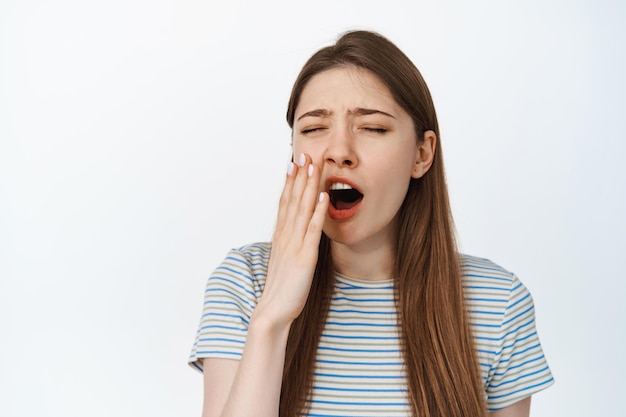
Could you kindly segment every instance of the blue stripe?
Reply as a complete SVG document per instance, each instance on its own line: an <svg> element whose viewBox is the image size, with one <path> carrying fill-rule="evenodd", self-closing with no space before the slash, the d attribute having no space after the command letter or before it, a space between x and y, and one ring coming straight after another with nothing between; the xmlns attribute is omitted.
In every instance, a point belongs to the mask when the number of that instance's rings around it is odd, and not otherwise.
<svg viewBox="0 0 626 417"><path fill-rule="evenodd" d="M241 340L226 338L217 338L209 337L207 338L200 338L199 341L202 342L225 342L241 344L245 344L245 340Z"/></svg>
<svg viewBox="0 0 626 417"><path fill-rule="evenodd" d="M259 262L249 262L245 260L235 257L229 256L224 260L227 260L239 263L245 266L245 270L249 271L251 266L255 267L259 267L264 269L267 264L267 261ZM227 270L242 276L248 279L254 283L250 276L239 270L235 270L222 264L215 270ZM257 272L253 274L256 277L265 277L267 273L263 272Z"/></svg>
<svg viewBox="0 0 626 417"><path fill-rule="evenodd" d="M523 350L514 352L511 356L510 358L512 359L516 357L517 356L522 355L534 349L540 348L542 346L538 343L535 344Z"/></svg>
<svg viewBox="0 0 626 417"><path fill-rule="evenodd" d="M464 274L465 277L469 277L480 278L491 280L496 280L503 281L508 283L512 282L512 278L507 278L491 276L482 275L474 274Z"/></svg>
<svg viewBox="0 0 626 417"><path fill-rule="evenodd" d="M322 337L334 338L343 339L349 339L356 340L354 339L363 340L396 340L399 338L395 337L391 337L365 336L354 336L336 335L324 333L322 333Z"/></svg>
<svg viewBox="0 0 626 417"><path fill-rule="evenodd" d="M246 260L236 257L230 256L228 256L224 259L227 260L233 261L243 265L247 267L246 268L247 270L250 265Z"/></svg>
<svg viewBox="0 0 626 417"><path fill-rule="evenodd" d="M249 244L244 246L239 249L243 251L247 248L254 248L259 250L265 253L270 253L271 244L269 243L264 244L258 243L254 244Z"/></svg>
<svg viewBox="0 0 626 417"><path fill-rule="evenodd" d="M517 344L526 340L532 337L538 336L536 331L533 332L523 337L517 338L511 343L502 347L502 351L509 349L513 347Z"/></svg>
<svg viewBox="0 0 626 417"><path fill-rule="evenodd" d="M517 305L530 297L530 293L527 293L526 295L512 304L511 303L508 307L507 305L507 310L508 310L516 306Z"/></svg>
<svg viewBox="0 0 626 417"><path fill-rule="evenodd" d="M462 268L473 268L499 272L505 275L510 275L511 273L510 272L498 267L490 267L482 265L475 263L464 263L463 265L462 263Z"/></svg>
<svg viewBox="0 0 626 417"><path fill-rule="evenodd" d="M235 327L230 326L214 325L206 325L208 326L203 326L199 328L202 330L215 329L234 330L241 332L247 332L247 329L243 329Z"/></svg>
<svg viewBox="0 0 626 417"><path fill-rule="evenodd" d="M255 282L251 276L226 267L218 267L215 272L211 277L211 279L216 280L222 280L230 283L241 289L249 294L254 295L254 292L250 290L246 287L238 282L234 280L229 276L223 276L217 273L217 270L225 270L229 272L233 273L246 279L253 284Z"/></svg>
<svg viewBox="0 0 626 417"><path fill-rule="evenodd" d="M477 340L496 341L501 341L504 337L505 336L497 337L478 336L475 336L474 339Z"/></svg>
<svg viewBox="0 0 626 417"><path fill-rule="evenodd" d="M475 314L493 315L504 316L505 313L503 312L497 312L478 310L470 310L470 313Z"/></svg>
<svg viewBox="0 0 626 417"><path fill-rule="evenodd" d="M332 300L335 301L343 301L360 302L364 303L375 302L380 302L389 303L394 302L393 298L385 299L353 299L345 297L333 297Z"/></svg>
<svg viewBox="0 0 626 417"><path fill-rule="evenodd" d="M221 317L234 318L240 320L246 324L247 325L249 325L249 321L247 320L243 317L239 315L230 314L226 314L213 312L209 312L202 315L202 318L213 316Z"/></svg>
<svg viewBox="0 0 626 417"><path fill-rule="evenodd" d="M489 399L493 399L504 398L521 392L530 390L547 384L555 380L552 376L550 378L540 383L525 387L521 389L510 392L509 393L497 396L488 396ZM498 409L490 409L490 411L494 411Z"/></svg>
<svg viewBox="0 0 626 417"><path fill-rule="evenodd" d="M352 326L373 327L396 327L396 323L390 323L386 324L382 323L345 323L339 322L329 321L325 324L329 325L346 326Z"/></svg>
<svg viewBox="0 0 626 417"><path fill-rule="evenodd" d="M501 352L505 349L513 347L516 343L527 339L536 335L537 335L537 332L535 331L526 336L520 338L515 340L512 344L502 346ZM497 337L478 336L474 337L475 340L496 341L501 341L505 338L506 334L505 336Z"/></svg>
<svg viewBox="0 0 626 417"><path fill-rule="evenodd" d="M394 311L387 312L381 311L366 311L350 309L329 309L330 312L339 313L352 313L359 314L380 315L396 315L398 314Z"/></svg>
<svg viewBox="0 0 626 417"><path fill-rule="evenodd" d="M540 348L540 344L538 343L525 349L521 351L518 351L512 354L509 358L503 359L500 360L500 364L509 362L517 356L522 355L533 349Z"/></svg>
<svg viewBox="0 0 626 417"><path fill-rule="evenodd" d="M240 308L240 305L232 301L213 300L208 300L204 302L204 305L211 304L217 304L232 305L237 307Z"/></svg>
<svg viewBox="0 0 626 417"><path fill-rule="evenodd" d="M321 414L311 413L307 413L306 416L309 417L346 417L341 415L327 414ZM299 415L301 416L305 416L304 414L300 413Z"/></svg>
<svg viewBox="0 0 626 417"><path fill-rule="evenodd" d="M403 362L364 362L342 361L337 361L317 359L315 362L318 363L334 364L349 365L355 365L376 366L399 366L403 365Z"/></svg>
<svg viewBox="0 0 626 417"><path fill-rule="evenodd" d="M523 328L526 327L531 326L533 325L535 321L534 316L532 319L527 322L521 324L516 328L508 332L504 335L506 337L512 334L517 333Z"/></svg>
<svg viewBox="0 0 626 417"><path fill-rule="evenodd" d="M534 362L540 361L544 359L545 357L542 353L540 356L530 359L519 364L514 366L511 366L507 368L507 372L525 366ZM505 375L505 372L500 372L498 373L494 373L494 376L498 376L500 377Z"/></svg>
<svg viewBox="0 0 626 417"><path fill-rule="evenodd" d="M211 350L205 350L203 351L199 351L198 350L197 355L207 355L224 354L231 355L237 357L241 357L241 353L227 351Z"/></svg>
<svg viewBox="0 0 626 417"><path fill-rule="evenodd" d="M346 414L339 415L333 414L326 414L310 413L304 414L300 413L299 416L305 417L346 417ZM393 416L382 416L378 415L376 416L370 416L372 417L395 417ZM365 415L361 415L358 417L371 417L366 415Z"/></svg>
<svg viewBox="0 0 626 417"><path fill-rule="evenodd" d="M247 251L243 251L242 254L253 258L260 258L266 261L266 264L269 259L269 252L267 251L262 251L265 253L258 253Z"/></svg>
<svg viewBox="0 0 626 417"><path fill-rule="evenodd" d="M229 290L221 288L208 288L205 292L205 293L214 292L222 292L227 294L237 299L241 302L247 305L251 308L254 308L247 299L241 297L237 294Z"/></svg>
<svg viewBox="0 0 626 417"><path fill-rule="evenodd" d="M321 413L323 414L315 413L308 413L308 412L305 414L301 413L297 414L302 417L341 417L352 416L349 414L343 414L339 415L335 414L331 414ZM397 414L389 415L383 415L379 414L373 415L359 414L359 416L357 417L397 417ZM326 410L320 410L323 412Z"/></svg>
<svg viewBox="0 0 626 417"><path fill-rule="evenodd" d="M337 280L340 282L336 285L336 288L343 290L391 290L395 287L392 285L390 285L378 287L367 287L359 286L348 283L341 281Z"/></svg>
<svg viewBox="0 0 626 417"><path fill-rule="evenodd" d="M471 301L481 301L499 303L507 303L507 300L498 299L482 298L477 298L469 297L471 298L466 298L466 300Z"/></svg>
<svg viewBox="0 0 626 417"><path fill-rule="evenodd" d="M470 326L477 327L495 328L499 328L502 326L499 324L490 324L478 323L474 323Z"/></svg>
<svg viewBox="0 0 626 417"><path fill-rule="evenodd" d="M490 385L490 387L497 388L502 386L505 385L517 382L521 380L538 374L546 372L549 369L546 365L545 367L539 370L521 375L518 377L514 379L503 381L502 383L495 385Z"/></svg>
<svg viewBox="0 0 626 417"><path fill-rule="evenodd" d="M379 402L353 402L331 401L315 400L311 400L311 403L325 404L334 405L343 405L362 406L381 407L396 406L394 407L403 406L407 406L409 403Z"/></svg>
<svg viewBox="0 0 626 417"><path fill-rule="evenodd" d="M405 389L379 389L365 388L361 389L353 388L340 388L320 386L313 386L313 389L325 391L347 392L372 393L406 393L409 391Z"/></svg>
<svg viewBox="0 0 626 417"><path fill-rule="evenodd" d="M468 289L479 289L486 290L503 291L508 293L510 290L509 288L495 287L486 286L472 285L464 285L463 288Z"/></svg>
<svg viewBox="0 0 626 417"><path fill-rule="evenodd" d="M315 373L315 376L324 377L336 378L351 379L404 379L404 376L375 375L353 375L337 374Z"/></svg>
<svg viewBox="0 0 626 417"><path fill-rule="evenodd" d="M380 350L372 349L351 349L337 348L321 346L321 343L317 350L335 351L342 352L366 353L400 353L399 349Z"/></svg>

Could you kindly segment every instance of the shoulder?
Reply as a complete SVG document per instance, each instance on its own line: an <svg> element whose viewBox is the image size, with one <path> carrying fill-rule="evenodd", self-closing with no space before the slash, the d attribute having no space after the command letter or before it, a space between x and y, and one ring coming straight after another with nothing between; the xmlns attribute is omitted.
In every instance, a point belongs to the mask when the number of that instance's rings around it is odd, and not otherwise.
<svg viewBox="0 0 626 417"><path fill-rule="evenodd" d="M257 242L255 243L250 243L240 247L231 249L229 255L236 256L246 260L251 266L260 265L267 266L271 249L271 242Z"/></svg>
<svg viewBox="0 0 626 417"><path fill-rule="evenodd" d="M488 283L504 287L510 287L515 277L513 273L492 261L488 259L465 254L461 254L460 261L461 267L462 279L464 283L469 282L479 282Z"/></svg>
<svg viewBox="0 0 626 417"><path fill-rule="evenodd" d="M207 292L211 287L212 290L229 291L236 293L246 293L256 296L260 292L264 285L267 272L267 267L269 259L270 247L270 243L254 243L231 249L219 265L214 270L210 276L207 283Z"/></svg>
<svg viewBox="0 0 626 417"><path fill-rule="evenodd" d="M532 303L532 299L529 291L514 273L497 264L489 259L463 254L461 260L462 283L466 300L470 306L479 306L486 307L491 310L503 313L505 309L513 303L522 300Z"/></svg>
<svg viewBox="0 0 626 417"><path fill-rule="evenodd" d="M269 260L271 248L271 243L267 242L252 243L236 248L232 248L228 253L223 261L217 269L245 277L252 281L264 281L267 274L267 268Z"/></svg>

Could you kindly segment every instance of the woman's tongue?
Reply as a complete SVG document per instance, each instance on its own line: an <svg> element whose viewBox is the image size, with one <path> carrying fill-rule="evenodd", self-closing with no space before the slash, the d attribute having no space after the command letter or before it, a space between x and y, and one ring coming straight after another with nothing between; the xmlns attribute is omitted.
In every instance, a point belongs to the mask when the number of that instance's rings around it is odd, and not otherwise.
<svg viewBox="0 0 626 417"><path fill-rule="evenodd" d="M337 201L336 201L334 205L337 210L346 210L351 208L357 203L355 202L348 202L339 200Z"/></svg>
<svg viewBox="0 0 626 417"><path fill-rule="evenodd" d="M356 190L352 189L346 190L331 190L331 201L334 207L338 210L347 210L353 207L362 199L363 195Z"/></svg>

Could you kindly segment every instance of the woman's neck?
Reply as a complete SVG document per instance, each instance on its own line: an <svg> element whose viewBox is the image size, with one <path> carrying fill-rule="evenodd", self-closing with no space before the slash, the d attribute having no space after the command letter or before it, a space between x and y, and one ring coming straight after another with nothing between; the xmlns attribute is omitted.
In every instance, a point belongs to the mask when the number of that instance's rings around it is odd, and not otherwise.
<svg viewBox="0 0 626 417"><path fill-rule="evenodd" d="M395 250L392 244L381 244L376 246L368 245L359 246L347 245L335 242L331 242L331 249L334 268L340 273L349 277L358 279L375 281L380 280L387 280L394 277Z"/></svg>

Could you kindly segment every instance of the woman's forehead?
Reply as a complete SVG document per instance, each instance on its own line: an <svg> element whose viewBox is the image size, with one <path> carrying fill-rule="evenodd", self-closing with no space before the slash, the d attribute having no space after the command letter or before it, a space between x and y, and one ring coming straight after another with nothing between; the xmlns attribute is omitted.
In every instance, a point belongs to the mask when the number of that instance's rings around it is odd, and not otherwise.
<svg viewBox="0 0 626 417"><path fill-rule="evenodd" d="M367 70L353 66L343 66L323 71L312 77L302 91L296 111L296 120L303 113L321 109L333 112L356 112L360 109L375 109L386 112L397 112L400 108L394 99L390 91L378 76Z"/></svg>

